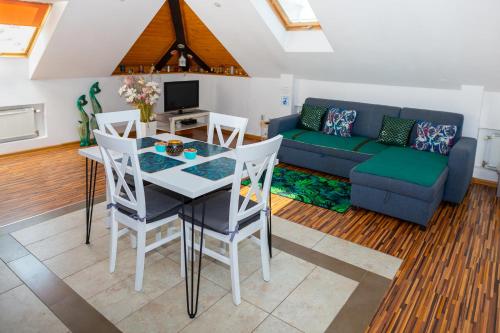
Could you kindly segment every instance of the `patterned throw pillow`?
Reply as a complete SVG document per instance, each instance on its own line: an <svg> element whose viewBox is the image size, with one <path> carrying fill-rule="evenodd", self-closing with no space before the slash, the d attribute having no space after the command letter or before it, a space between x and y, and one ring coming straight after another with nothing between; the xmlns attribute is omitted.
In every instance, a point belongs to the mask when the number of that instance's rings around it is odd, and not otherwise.
<svg viewBox="0 0 500 333"><path fill-rule="evenodd" d="M412 129L415 122L414 120L398 118L388 116L384 116L383 120L383 124L377 141L384 144L390 145L403 146L407 146L408 139Z"/></svg>
<svg viewBox="0 0 500 333"><path fill-rule="evenodd" d="M453 125L435 125L430 122L422 121L417 121L417 136L413 145L412 148L423 151L436 152L444 155L448 155L450 150L454 143L454 139L457 132L457 126Z"/></svg>
<svg viewBox="0 0 500 333"><path fill-rule="evenodd" d="M327 134L332 135L344 137L351 137L351 132L353 124L356 118L356 110L341 110L338 108L331 107L328 111L325 118L325 124L324 122L323 132Z"/></svg>
<svg viewBox="0 0 500 333"><path fill-rule="evenodd" d="M326 107L315 106L313 105L304 104L300 116L300 122L301 128L309 130L318 131L320 130L323 118L326 111Z"/></svg>

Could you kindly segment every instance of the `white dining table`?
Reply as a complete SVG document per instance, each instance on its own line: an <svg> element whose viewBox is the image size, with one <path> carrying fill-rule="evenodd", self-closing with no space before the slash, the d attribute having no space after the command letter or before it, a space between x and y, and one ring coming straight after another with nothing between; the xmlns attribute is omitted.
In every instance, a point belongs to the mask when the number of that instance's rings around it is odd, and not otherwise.
<svg viewBox="0 0 500 333"><path fill-rule="evenodd" d="M197 199L232 184L233 180L233 174L217 180L212 180L190 173L183 171L183 169L209 161L224 157L235 159L235 151L231 149L208 157L198 156L193 160L188 160L182 154L178 156L167 156L184 163L179 165L153 173L141 171L143 180L179 194L188 199ZM97 165L102 163L102 157L98 146L79 149L79 154L86 158L86 229L86 243L90 244L90 236L95 192L97 169ZM181 140L184 144L197 140L167 133L162 133L151 137L162 141ZM196 314L197 305L198 301L196 296L196 304L193 303L191 297L191 305L187 294L188 312L189 316L193 319ZM272 248L271 241L271 228L270 209L271 205L269 201L268 237L270 252ZM156 152L155 147L152 146L138 150L138 154L147 152L151 152L166 156L166 153L162 153ZM199 252L200 263L202 256L200 247ZM191 269L191 280L195 270ZM115 157L120 158L120 154ZM186 279L186 289L188 284Z"/></svg>
<svg viewBox="0 0 500 333"><path fill-rule="evenodd" d="M188 167L223 157L235 159L235 155L233 150L229 150L209 157L204 157L199 155L193 160L186 159L182 154L179 156L168 156L185 163L177 166L153 173L142 172L142 176L143 180L175 192L192 199L197 198L203 195L226 186L232 183L234 177L230 176L217 180L210 180L181 170ZM91 160L102 163L102 158L98 146L84 148L79 150L79 154ZM153 136L151 137L164 141L177 139L185 143L196 141L200 141L189 138L166 133ZM153 152L162 155L167 155L164 153L158 153L153 146L139 150L138 153Z"/></svg>

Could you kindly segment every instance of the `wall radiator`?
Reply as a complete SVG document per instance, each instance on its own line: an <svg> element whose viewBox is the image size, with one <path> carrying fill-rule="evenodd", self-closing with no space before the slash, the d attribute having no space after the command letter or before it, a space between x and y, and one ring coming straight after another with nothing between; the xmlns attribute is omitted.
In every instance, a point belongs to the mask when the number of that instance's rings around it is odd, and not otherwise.
<svg viewBox="0 0 500 333"><path fill-rule="evenodd" d="M486 144L485 149L482 166L485 168L491 169L500 172L500 132L491 134L486 137Z"/></svg>
<svg viewBox="0 0 500 333"><path fill-rule="evenodd" d="M37 137L39 134L36 121L36 114L38 111L34 108L21 108L17 109L0 110L0 142L6 142L20 140Z"/></svg>

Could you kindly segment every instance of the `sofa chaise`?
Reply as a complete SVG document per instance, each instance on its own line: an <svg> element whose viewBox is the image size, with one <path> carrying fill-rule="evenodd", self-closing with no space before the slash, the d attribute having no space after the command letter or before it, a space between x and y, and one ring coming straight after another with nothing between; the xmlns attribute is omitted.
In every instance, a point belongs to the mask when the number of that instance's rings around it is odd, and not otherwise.
<svg viewBox="0 0 500 333"><path fill-rule="evenodd" d="M280 162L286 163L349 178L352 185L351 194L351 201L354 206L361 207L415 223L425 228L442 200L458 204L463 200L472 177L476 147L476 140L472 138L462 137L463 115L455 113L335 100L308 98L304 104L326 107L335 107L347 110L356 110L357 116L352 128L352 137L344 137L329 135L319 131L308 131L300 128L299 123L300 115L295 114L271 120L269 127L269 138L281 133L284 137L278 156ZM407 147L390 146L377 142L384 116L427 121L437 124L448 124L457 126L454 144L448 156L414 149ZM409 142L414 142L416 135L416 124L410 135Z"/></svg>

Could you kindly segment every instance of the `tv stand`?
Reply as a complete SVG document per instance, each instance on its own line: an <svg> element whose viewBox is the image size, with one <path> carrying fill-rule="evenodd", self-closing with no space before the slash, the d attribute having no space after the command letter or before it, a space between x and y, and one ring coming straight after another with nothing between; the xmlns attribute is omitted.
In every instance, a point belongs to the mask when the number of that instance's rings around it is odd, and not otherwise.
<svg viewBox="0 0 500 333"><path fill-rule="evenodd" d="M162 114L157 114L158 129L165 130L172 134L178 131L196 128L206 126L208 123L209 111L205 110L193 109L191 110L180 110L173 112L166 112ZM197 124L183 125L179 122L185 119L189 119L193 118L197 120Z"/></svg>

